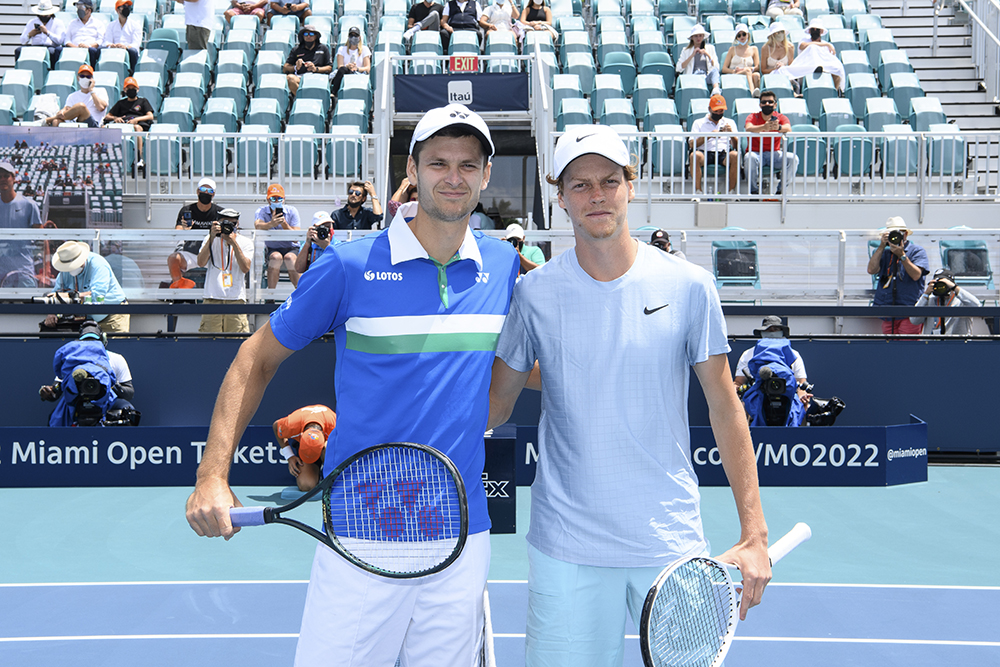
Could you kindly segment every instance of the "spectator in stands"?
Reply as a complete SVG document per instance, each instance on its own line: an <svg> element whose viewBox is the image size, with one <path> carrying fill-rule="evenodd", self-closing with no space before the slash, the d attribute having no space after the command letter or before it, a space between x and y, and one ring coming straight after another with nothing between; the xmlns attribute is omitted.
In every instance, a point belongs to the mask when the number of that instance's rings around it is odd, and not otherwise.
<svg viewBox="0 0 1000 667"><path fill-rule="evenodd" d="M292 0L272 0L269 4L270 13L268 20L270 24L270 17L276 14L288 16L289 15L299 17L300 24L304 24L306 18L312 15L309 1L297 3Z"/></svg>
<svg viewBox="0 0 1000 667"><path fill-rule="evenodd" d="M510 243L518 250L520 262L520 272L522 275L542 265L546 262L542 249L537 246L525 244L525 231L521 225L516 223L513 223L507 226L505 240Z"/></svg>
<svg viewBox="0 0 1000 667"><path fill-rule="evenodd" d="M480 44L482 43L483 31L479 23L481 11L476 0L449 0L444 6L444 11L442 15L443 43L446 53L451 34L456 30L476 31Z"/></svg>
<svg viewBox="0 0 1000 667"><path fill-rule="evenodd" d="M198 182L197 195L198 201L184 206L179 210L175 225L175 230L210 230L214 222L218 220L223 209L213 202L216 189L216 185L213 179L205 177ZM198 255L204 242L195 240L180 242L167 261L171 279L170 289L194 288L196 282L183 277L183 273L199 266Z"/></svg>
<svg viewBox="0 0 1000 667"><path fill-rule="evenodd" d="M331 213L336 229L377 229L383 219L383 211L373 185L370 181L353 181L348 186L348 200L345 206ZM365 209L364 205L370 194L372 198L372 209Z"/></svg>
<svg viewBox="0 0 1000 667"><path fill-rule="evenodd" d="M790 335L790 329L781 317L772 315L764 318L761 327L754 330L754 335L761 339L788 339ZM811 394L800 386L808 384L806 371L801 354L790 347L795 361L789 366L800 388L796 392L803 405L808 406L812 398ZM738 361L734 374L734 384L738 388L751 383L751 373L749 369L749 364L755 353L755 347L751 347L742 353Z"/></svg>
<svg viewBox="0 0 1000 667"><path fill-rule="evenodd" d="M910 233L903 218L895 216L889 218L880 236L880 244L870 257L867 268L869 274L878 276L873 301L873 306L914 306L925 286L925 277L930 271L929 262L926 251L920 246L908 240ZM884 334L920 334L923 327L922 320L915 324L907 317L882 319L882 330Z"/></svg>
<svg viewBox="0 0 1000 667"><path fill-rule="evenodd" d="M68 241L59 246L51 261L53 267L59 273L53 288L53 292L75 291L87 302L109 305L127 304L125 294L108 261L100 255L91 251L89 246L86 242ZM130 324L130 315L125 313L93 315L93 319L99 322L103 331L107 333L128 333ZM46 326L53 327L57 324L57 315L48 315L45 319Z"/></svg>
<svg viewBox="0 0 1000 667"><path fill-rule="evenodd" d="M838 90L842 90L845 77L843 65L836 56L836 48L830 43L821 38L828 32L820 20L817 18L810 21L807 31L810 38L799 43L799 56L796 68L790 69L785 72L789 77L796 76L802 76L810 72L817 72L822 71L831 73L834 83Z"/></svg>
<svg viewBox="0 0 1000 667"><path fill-rule="evenodd" d="M300 218L296 207L285 204L285 191L281 185L273 184L267 188L267 203L256 210L254 223L257 230L300 230ZM299 274L295 269L296 257L299 251L299 243L295 241L267 241L265 245L265 255L267 259L267 273L268 289L273 289L277 284L282 263L286 266L292 285L297 286Z"/></svg>
<svg viewBox="0 0 1000 667"><path fill-rule="evenodd" d="M309 267L333 242L333 220L328 213L320 211L314 214L312 224L307 233L307 242L300 250L295 261L295 270L300 274L304 273Z"/></svg>
<svg viewBox="0 0 1000 667"><path fill-rule="evenodd" d="M552 13L550 8L545 4L544 0L537 2L534 0L528 0L525 5L520 18L522 24L528 29L549 31L553 38L557 37L557 33L552 25Z"/></svg>
<svg viewBox="0 0 1000 667"><path fill-rule="evenodd" d="M691 30L689 37L689 44L681 51L678 61L683 74L699 74L704 75L713 96L720 93L720 78L719 63L714 46L706 41L708 33L701 24L696 24Z"/></svg>
<svg viewBox="0 0 1000 667"><path fill-rule="evenodd" d="M512 0L493 0L480 15L479 23L485 34L491 31L504 31L513 32L518 42L523 40L523 30L519 23L520 13Z"/></svg>
<svg viewBox="0 0 1000 667"><path fill-rule="evenodd" d="M247 15L257 16L261 23L266 23L266 9L268 5L268 0L254 0L247 2L242 2L239 0L231 0L231 7L223 13L227 22L231 23L234 16Z"/></svg>
<svg viewBox="0 0 1000 667"><path fill-rule="evenodd" d="M915 305L920 306L953 306L980 307L982 302L967 290L963 290L956 284L953 272L945 268L940 268L935 272ZM923 332L938 335L949 335L970 336L973 332L972 317L910 317L910 324L923 326Z"/></svg>
<svg viewBox="0 0 1000 667"><path fill-rule="evenodd" d="M133 7L133 0L117 0L115 6L118 19L108 24L103 37L103 47L126 49L129 55L130 64L129 69L129 74L134 73L143 39L143 26L141 20L130 17Z"/></svg>
<svg viewBox="0 0 1000 667"><path fill-rule="evenodd" d="M245 278L251 272L254 247L252 241L239 233L239 211L228 208L219 212L219 219L211 223L211 230L204 240L197 258L198 265L207 268L203 304L246 304ZM213 332L230 333L249 333L249 322L246 314L219 313L202 315L199 331L205 333Z"/></svg>
<svg viewBox="0 0 1000 667"><path fill-rule="evenodd" d="M67 28L65 46L76 48L88 48L91 67L95 67L99 59L100 49L107 27L103 19L99 16L94 16L94 7L93 0L78 0L75 4L78 18L72 20Z"/></svg>
<svg viewBox="0 0 1000 667"><path fill-rule="evenodd" d="M798 165L798 156L793 152L783 151L781 136L770 136L765 138L751 137L749 144L749 149L745 158L745 165L751 194L758 195L760 187L759 170L762 167L770 173L782 172L782 179L775 190L776 194L781 193L783 184L792 182ZM745 124L745 130L752 133L785 134L791 131L790 119L777 111L777 96L773 91L765 90L760 94L760 111L747 117Z"/></svg>
<svg viewBox="0 0 1000 667"><path fill-rule="evenodd" d="M333 95L337 96L343 77L347 74L357 73L368 74L371 68L371 52L368 47L360 44L361 34L358 26L352 26L349 31L347 43L338 49L336 59L338 68L333 76L332 87Z"/></svg>
<svg viewBox="0 0 1000 667"><path fill-rule="evenodd" d="M657 229L652 232L649 244L680 259L686 259L686 255L682 251L673 249L670 240L669 235L665 230Z"/></svg>
<svg viewBox="0 0 1000 667"><path fill-rule="evenodd" d="M288 462L290 472L296 479L299 490L308 491L315 487L320 480L325 454L326 443L337 422L336 413L325 405L314 405L301 408L289 415L273 423L273 431L282 453Z"/></svg>
<svg viewBox="0 0 1000 667"><path fill-rule="evenodd" d="M295 95L301 81L301 76L307 73L316 73L329 75L333 70L331 54L329 48L320 42L320 32L313 26L303 26L299 32L299 41L297 46L291 51L287 60L283 67L288 83L290 94Z"/></svg>
<svg viewBox="0 0 1000 667"><path fill-rule="evenodd" d="M744 23L737 24L735 39L733 44L728 51L724 60L721 70L722 74L741 74L747 77L748 87L755 98L760 96L760 57L757 47L751 44L749 40L749 29Z"/></svg>
<svg viewBox="0 0 1000 667"><path fill-rule="evenodd" d="M399 187L392 196L386 207L386 214L391 221L394 218L399 206L405 203L417 200L417 188L409 182L408 178L404 177L401 182Z"/></svg>
<svg viewBox="0 0 1000 667"><path fill-rule="evenodd" d="M53 69L61 53L66 36L66 26L55 15L58 11L57 7L52 4L51 0L39 0L38 4L30 8L36 16L28 21L20 37L20 46L47 46L50 56L50 65ZM21 47L17 47L14 53L15 61L20 57Z"/></svg>
<svg viewBox="0 0 1000 667"><path fill-rule="evenodd" d="M690 130L694 133L714 134L718 136L696 136L691 139L693 153L692 157L695 191L702 195L704 186L702 176L705 166L712 165L725 169L728 174L728 193L735 195L739 176L739 140L734 134L737 130L735 123L724 116L727 105L723 95L716 94L711 97L709 103L709 113L693 122Z"/></svg>
<svg viewBox="0 0 1000 667"><path fill-rule="evenodd" d="M58 112L44 121L46 125L57 127L64 121L74 121L86 124L89 128L99 128L106 113L109 104L106 89L94 86L94 72L90 65L84 64L78 70L78 83L79 89L67 96L66 105Z"/></svg>
<svg viewBox="0 0 1000 667"><path fill-rule="evenodd" d="M213 26L215 16L213 0L176 0L183 3L186 27L186 34L187 50L206 50Z"/></svg>
<svg viewBox="0 0 1000 667"><path fill-rule="evenodd" d="M41 226L40 211L36 202L21 195L15 190L17 170L8 158L0 159L0 229L14 229L37 228ZM0 240L0 287L35 287L36 283L33 253L33 242L26 240Z"/></svg>
<svg viewBox="0 0 1000 667"><path fill-rule="evenodd" d="M795 55L794 45L788 40L785 25L776 20L770 27L766 43L761 47L760 58L761 74L765 75L777 71L793 62ZM793 86L798 93L800 89L798 80L793 80Z"/></svg>
<svg viewBox="0 0 1000 667"><path fill-rule="evenodd" d="M784 15L793 15L802 16L803 12L799 5L799 0L769 0L765 14L773 19L777 19Z"/></svg>
<svg viewBox="0 0 1000 667"><path fill-rule="evenodd" d="M416 33L425 30L430 30L441 31L441 18L444 9L442 5L432 0L424 0L421 2L415 2L410 9L408 16L408 28L404 33L403 38L407 41L411 40Z"/></svg>
<svg viewBox="0 0 1000 667"><path fill-rule="evenodd" d="M148 132L155 118L152 106L147 99L138 96L139 85L135 78L127 77L124 82L124 90L125 96L109 109L103 119L103 124L116 123L130 124L134 127L134 131L141 134L137 138L137 153L140 157L136 166L140 169L144 169L143 150L143 140L141 133Z"/></svg>

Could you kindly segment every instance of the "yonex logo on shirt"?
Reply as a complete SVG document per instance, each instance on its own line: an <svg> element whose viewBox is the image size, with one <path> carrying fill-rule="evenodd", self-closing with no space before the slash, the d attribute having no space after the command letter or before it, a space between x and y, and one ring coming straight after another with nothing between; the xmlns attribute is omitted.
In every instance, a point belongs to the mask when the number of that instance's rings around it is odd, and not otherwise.
<svg viewBox="0 0 1000 667"><path fill-rule="evenodd" d="M366 271L364 275L366 281L403 281L403 274L396 272L382 272Z"/></svg>
<svg viewBox="0 0 1000 667"><path fill-rule="evenodd" d="M477 283L487 283L489 279L489 273L483 272L478 272L476 280Z"/></svg>

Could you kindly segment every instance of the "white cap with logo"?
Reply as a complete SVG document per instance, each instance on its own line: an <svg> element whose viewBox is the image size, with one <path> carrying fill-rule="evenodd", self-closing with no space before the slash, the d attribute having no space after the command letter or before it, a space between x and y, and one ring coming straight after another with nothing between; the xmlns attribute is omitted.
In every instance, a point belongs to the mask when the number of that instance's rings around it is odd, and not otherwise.
<svg viewBox="0 0 1000 667"><path fill-rule="evenodd" d="M632 161L627 147L615 130L610 127L602 125L579 125L568 128L566 132L557 142L553 158L555 178L559 178L566 167L575 159L587 154L595 154L600 155L623 167L628 166Z"/></svg>
<svg viewBox="0 0 1000 667"><path fill-rule="evenodd" d="M429 110L421 119L414 130L409 149L411 155L416 143L428 139L441 130L454 125L466 126L476 135L484 145L484 149L488 147L487 156L492 157L495 152L489 129L481 116L460 104L448 104L450 105Z"/></svg>
<svg viewBox="0 0 1000 667"><path fill-rule="evenodd" d="M517 238L524 241L525 236L525 232L523 228L519 223L513 223L507 226L505 239Z"/></svg>

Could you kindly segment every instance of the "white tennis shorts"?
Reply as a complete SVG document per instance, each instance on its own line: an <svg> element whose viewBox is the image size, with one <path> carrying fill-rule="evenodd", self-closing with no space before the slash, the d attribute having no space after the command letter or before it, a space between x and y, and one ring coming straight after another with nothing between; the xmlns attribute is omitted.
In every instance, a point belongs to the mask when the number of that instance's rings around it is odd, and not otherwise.
<svg viewBox="0 0 1000 667"><path fill-rule="evenodd" d="M363 571L321 543L316 549L295 659L295 667L394 667L398 656L403 667L475 667L481 646L481 636L484 619L483 596L490 564L490 542L488 530L468 536L462 555L443 572L415 579L391 579Z"/></svg>

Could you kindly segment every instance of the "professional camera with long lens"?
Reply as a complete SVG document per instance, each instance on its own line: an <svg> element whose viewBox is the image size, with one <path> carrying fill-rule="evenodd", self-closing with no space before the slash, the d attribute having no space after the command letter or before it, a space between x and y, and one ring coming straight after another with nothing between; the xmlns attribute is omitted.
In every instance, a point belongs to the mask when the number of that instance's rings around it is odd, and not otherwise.
<svg viewBox="0 0 1000 667"><path fill-rule="evenodd" d="M76 291L69 291L65 292L54 292L50 294L36 297L31 297L30 303L36 304L57 305L79 304L83 302L82 299Z"/></svg>
<svg viewBox="0 0 1000 667"><path fill-rule="evenodd" d="M905 237L904 233L898 230L894 230L888 233L888 243L892 245L901 245Z"/></svg>
<svg viewBox="0 0 1000 667"><path fill-rule="evenodd" d="M321 240L325 240L329 238L330 234L330 228L325 225L320 225L316 227L316 235L317 239Z"/></svg>
<svg viewBox="0 0 1000 667"><path fill-rule="evenodd" d="M235 230L236 226L236 222L228 219L221 219L220 222L221 235L231 235Z"/></svg>
<svg viewBox="0 0 1000 667"><path fill-rule="evenodd" d="M818 398L814 397L811 402L809 411L806 416L806 423L810 426L833 426L837 417L844 409L846 405L842 399L835 396L829 399Z"/></svg>
<svg viewBox="0 0 1000 667"><path fill-rule="evenodd" d="M141 412L133 408L126 407L121 409L112 409L107 412L104 422L105 426L139 426L141 418Z"/></svg>
<svg viewBox="0 0 1000 667"><path fill-rule="evenodd" d="M940 279L934 281L932 289L933 294L940 297L945 296L956 287L953 283Z"/></svg>
<svg viewBox="0 0 1000 667"><path fill-rule="evenodd" d="M77 426L97 426L102 424L105 416L103 408L95 403L105 396L107 390L101 382L91 375L77 382L78 397L76 401L75 422Z"/></svg>
<svg viewBox="0 0 1000 667"><path fill-rule="evenodd" d="M505 239L517 249L520 250L523 244L522 239L515 237L512 237Z"/></svg>
<svg viewBox="0 0 1000 667"><path fill-rule="evenodd" d="M765 399L763 405L765 423L769 426L783 426L787 422L790 405L790 400L785 394L788 387L785 379L778 376L768 366L764 366L758 371Z"/></svg>

